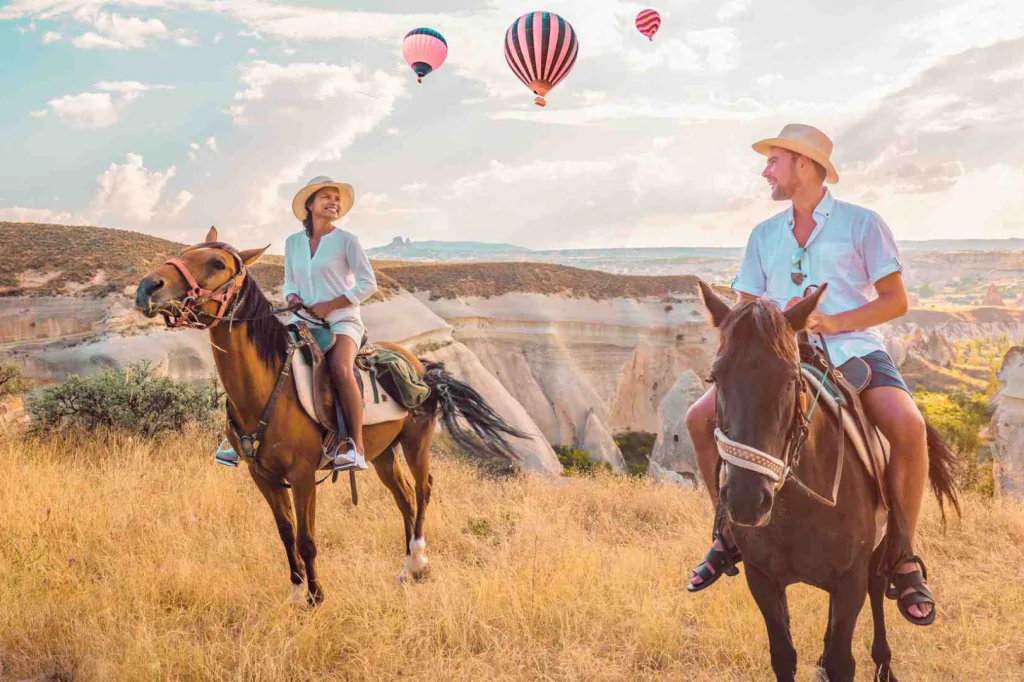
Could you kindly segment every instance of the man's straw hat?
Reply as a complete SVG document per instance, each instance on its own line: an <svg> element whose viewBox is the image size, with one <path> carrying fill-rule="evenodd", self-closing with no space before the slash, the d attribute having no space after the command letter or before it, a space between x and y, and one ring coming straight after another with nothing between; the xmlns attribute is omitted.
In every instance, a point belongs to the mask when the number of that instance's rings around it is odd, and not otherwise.
<svg viewBox="0 0 1024 682"><path fill-rule="evenodd" d="M833 142L823 133L809 124L786 124L777 137L762 140L752 145L753 150L767 157L773 147L786 149L804 156L818 163L826 169L826 176L825 181L829 183L837 183L839 179L838 174L830 159L833 148Z"/></svg>
<svg viewBox="0 0 1024 682"><path fill-rule="evenodd" d="M305 220L307 213L305 206L307 199L322 188L332 187L338 190L341 196L339 218L345 215L352 207L354 203L354 190L352 186L346 183L336 182L326 176L317 176L310 180L293 198L292 206L293 214L301 221Z"/></svg>

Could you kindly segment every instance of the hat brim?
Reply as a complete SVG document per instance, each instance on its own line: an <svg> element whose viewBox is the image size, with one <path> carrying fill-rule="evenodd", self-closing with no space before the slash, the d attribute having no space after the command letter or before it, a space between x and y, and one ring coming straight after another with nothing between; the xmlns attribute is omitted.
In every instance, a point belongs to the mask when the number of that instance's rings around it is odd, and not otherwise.
<svg viewBox="0 0 1024 682"><path fill-rule="evenodd" d="M339 213L339 219L348 213L354 204L354 190L352 186L346 183L334 182L324 182L306 186L300 189L293 199L292 206L293 215L301 222L305 220L307 213L305 206L307 199L321 189L332 187L339 191L341 198L341 209Z"/></svg>
<svg viewBox="0 0 1024 682"><path fill-rule="evenodd" d="M772 148L783 148L807 157L823 166L826 171L825 182L836 184L839 180L838 173L829 159L822 154L820 150L797 141L784 138L769 138L752 144L753 151L768 157Z"/></svg>

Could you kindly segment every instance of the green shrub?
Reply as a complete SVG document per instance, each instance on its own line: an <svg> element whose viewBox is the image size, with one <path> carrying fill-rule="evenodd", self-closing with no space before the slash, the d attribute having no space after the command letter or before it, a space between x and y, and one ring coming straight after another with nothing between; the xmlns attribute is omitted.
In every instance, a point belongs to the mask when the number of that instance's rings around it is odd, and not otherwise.
<svg viewBox="0 0 1024 682"><path fill-rule="evenodd" d="M959 467L958 482L963 489L991 496L995 492L991 462L979 461L978 451L981 444L980 431L990 418L987 396L959 391L948 393L929 392L918 386L914 394L916 404L930 424L936 429L950 448L957 454Z"/></svg>
<svg viewBox="0 0 1024 682"><path fill-rule="evenodd" d="M640 478L646 474L648 467L652 450L657 438L657 434L641 431L628 431L615 435L614 440L622 453L628 474Z"/></svg>
<svg viewBox="0 0 1024 682"><path fill-rule="evenodd" d="M588 453L575 447L567 445L556 445L554 449L563 468L563 476L586 476L593 475L600 471L611 473L613 468L606 462L596 462L592 460Z"/></svg>
<svg viewBox="0 0 1024 682"><path fill-rule="evenodd" d="M159 376L147 361L120 368L110 368L84 376L73 375L61 385L43 389L30 397L26 406L31 419L31 428L35 433L58 432L104 428L146 436L182 430L189 423L214 425L223 407L223 393L214 378L201 385Z"/></svg>
<svg viewBox="0 0 1024 682"><path fill-rule="evenodd" d="M0 401L24 391L27 387L25 382L22 378L21 369L17 364L10 362L0 362Z"/></svg>

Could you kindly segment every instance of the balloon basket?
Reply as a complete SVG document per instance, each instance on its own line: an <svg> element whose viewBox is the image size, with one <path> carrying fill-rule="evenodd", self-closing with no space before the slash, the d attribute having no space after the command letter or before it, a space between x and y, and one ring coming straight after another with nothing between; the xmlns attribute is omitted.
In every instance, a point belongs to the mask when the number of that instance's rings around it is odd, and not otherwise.
<svg viewBox="0 0 1024 682"><path fill-rule="evenodd" d="M417 82L421 85L423 81L423 77L422 76L418 76L417 78Z"/></svg>
<svg viewBox="0 0 1024 682"><path fill-rule="evenodd" d="M546 105L546 100L542 97L537 97L535 100L535 104L540 107L545 107Z"/></svg>

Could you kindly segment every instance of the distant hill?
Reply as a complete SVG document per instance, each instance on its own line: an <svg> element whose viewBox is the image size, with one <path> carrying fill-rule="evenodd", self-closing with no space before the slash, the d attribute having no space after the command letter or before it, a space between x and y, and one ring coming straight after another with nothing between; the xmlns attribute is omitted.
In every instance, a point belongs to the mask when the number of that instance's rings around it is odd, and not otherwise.
<svg viewBox="0 0 1024 682"><path fill-rule="evenodd" d="M900 250L908 251L912 250L921 251L1024 251L1024 238L1007 238L1009 239L950 240L899 241Z"/></svg>
<svg viewBox="0 0 1024 682"><path fill-rule="evenodd" d="M371 258L388 259L420 260L437 258L445 260L464 256L530 253L530 249L509 244L465 241L435 241L431 240L415 242L397 236L389 245L368 249L367 253Z"/></svg>

